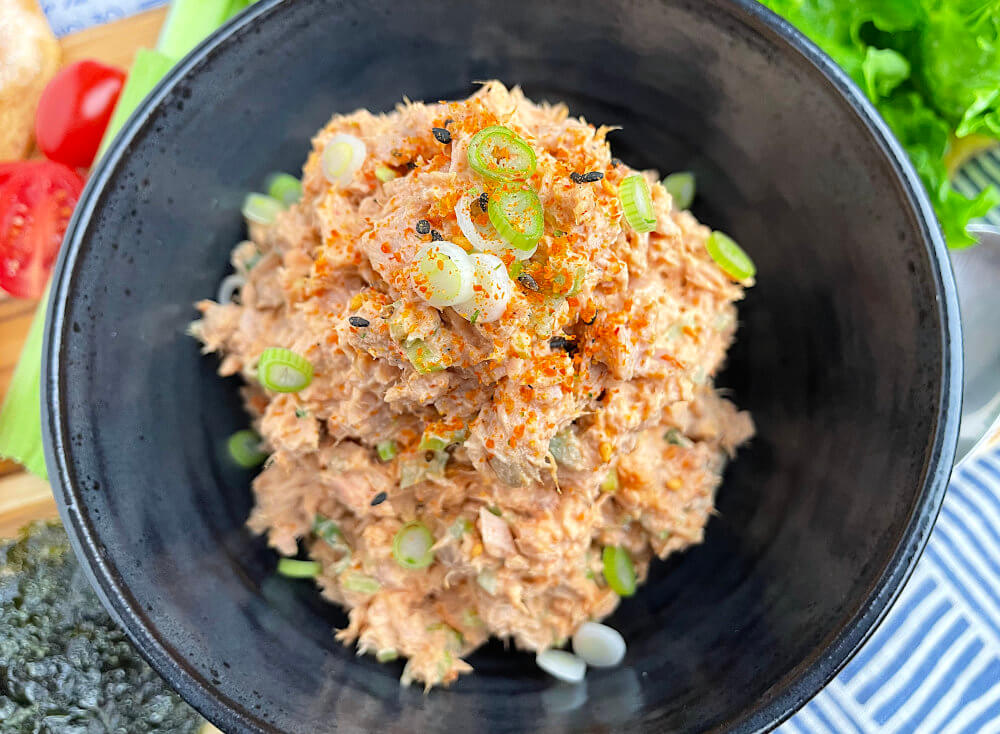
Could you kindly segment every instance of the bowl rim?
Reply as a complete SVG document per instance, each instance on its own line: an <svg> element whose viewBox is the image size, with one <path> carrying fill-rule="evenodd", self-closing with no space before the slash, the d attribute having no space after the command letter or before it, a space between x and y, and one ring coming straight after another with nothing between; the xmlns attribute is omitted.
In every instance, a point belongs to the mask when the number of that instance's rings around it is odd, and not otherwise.
<svg viewBox="0 0 1000 734"><path fill-rule="evenodd" d="M829 683L866 642L889 611L913 571L928 540L943 501L957 445L961 407L963 363L957 294L945 245L930 199L904 150L858 85L828 56L787 21L754 0L710 0L706 2L762 36L833 90L874 142L893 170L911 211L930 264L936 298L935 311L942 333L940 395L932 442L921 471L921 487L916 494L898 544L858 611L797 667L775 683L752 708L732 722L739 731L767 732L784 722ZM135 138L178 83L257 20L279 13L284 0L261 0L217 29L171 69L128 119L88 181L72 217L51 285L43 340L41 418L46 463L60 515L82 568L104 605L152 667L199 712L223 730L280 733L279 729L222 694L156 631L121 579L114 564L102 555L100 539L85 512L86 494L74 480L69 461L70 437L66 422L61 371L63 342L67 328L66 309L73 290L75 265L85 248L90 223L107 184Z"/></svg>

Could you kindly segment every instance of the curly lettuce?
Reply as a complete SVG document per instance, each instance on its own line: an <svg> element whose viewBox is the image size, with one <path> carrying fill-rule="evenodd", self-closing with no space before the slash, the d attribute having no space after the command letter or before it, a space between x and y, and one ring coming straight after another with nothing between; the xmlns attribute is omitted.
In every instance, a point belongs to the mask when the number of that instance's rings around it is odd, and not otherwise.
<svg viewBox="0 0 1000 734"><path fill-rule="evenodd" d="M1000 202L1000 194L992 187L969 199L950 186L947 163L965 139L1000 138L1000 0L761 0L766 6L779 13L826 51L867 94L907 151L930 196L949 246L957 249L976 243L965 231L970 220L981 217Z"/></svg>

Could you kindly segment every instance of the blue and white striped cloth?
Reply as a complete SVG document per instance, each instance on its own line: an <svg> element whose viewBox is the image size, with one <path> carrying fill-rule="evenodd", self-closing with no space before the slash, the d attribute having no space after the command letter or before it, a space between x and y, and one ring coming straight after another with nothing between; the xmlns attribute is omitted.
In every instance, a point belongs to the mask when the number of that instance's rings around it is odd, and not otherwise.
<svg viewBox="0 0 1000 734"><path fill-rule="evenodd" d="M927 549L898 601L874 636L831 684L779 729L779 734L1000 734L1000 447L967 462L955 474ZM165 4L166 0L42 0L42 6L58 36ZM970 196L991 182L1000 185L1000 153L994 151L965 166L955 181L956 188ZM986 219L1000 226L1000 210Z"/></svg>

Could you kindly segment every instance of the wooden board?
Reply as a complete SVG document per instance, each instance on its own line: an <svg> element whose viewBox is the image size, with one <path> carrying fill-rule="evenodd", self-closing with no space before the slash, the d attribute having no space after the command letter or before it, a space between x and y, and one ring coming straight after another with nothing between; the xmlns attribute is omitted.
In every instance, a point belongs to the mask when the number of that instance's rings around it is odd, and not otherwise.
<svg viewBox="0 0 1000 734"><path fill-rule="evenodd" d="M168 8L163 7L67 36L60 40L64 64L87 58L95 59L126 69L130 66L136 50L143 47L154 48ZM0 459L0 537L11 537L19 527L35 519L56 517L55 504L48 486L45 482L27 474L17 464ZM37 306L35 302L9 298L0 293L0 396L5 395Z"/></svg>

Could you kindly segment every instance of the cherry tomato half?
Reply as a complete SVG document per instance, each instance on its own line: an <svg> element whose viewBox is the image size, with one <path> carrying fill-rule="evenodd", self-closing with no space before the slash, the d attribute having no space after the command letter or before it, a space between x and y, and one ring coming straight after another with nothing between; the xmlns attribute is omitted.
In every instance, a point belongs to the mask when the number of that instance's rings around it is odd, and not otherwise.
<svg viewBox="0 0 1000 734"><path fill-rule="evenodd" d="M58 72L47 85L40 98L35 117L35 135L38 148L50 159L75 168L87 168L92 164L124 83L125 72L92 60L82 60L68 65Z"/></svg>
<svg viewBox="0 0 1000 734"><path fill-rule="evenodd" d="M83 188L83 179L74 171L59 163L41 160L0 163L0 288L17 297L35 299L41 297L54 264L74 207Z"/></svg>

